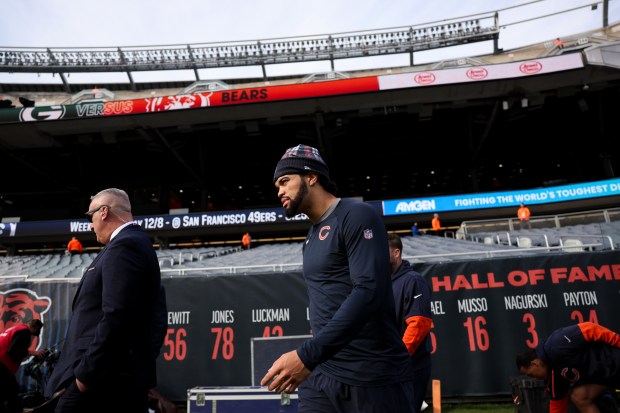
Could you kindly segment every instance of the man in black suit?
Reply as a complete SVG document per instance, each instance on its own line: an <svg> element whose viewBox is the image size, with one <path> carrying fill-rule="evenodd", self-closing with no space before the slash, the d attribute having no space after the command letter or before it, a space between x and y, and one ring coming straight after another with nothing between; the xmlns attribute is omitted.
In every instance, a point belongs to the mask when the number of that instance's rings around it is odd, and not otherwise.
<svg viewBox="0 0 620 413"><path fill-rule="evenodd" d="M165 311L158 311L158 306L165 305L160 298L160 271L157 257L149 237L133 220L129 198L125 191L113 188L101 191L92 197L87 215L99 242L105 245L83 276L73 301L72 316L59 360L46 386L46 396L51 397L63 390L56 407L55 413L80 412L112 412L144 413L148 412L147 391L156 384L154 340L156 326L166 324Z"/></svg>

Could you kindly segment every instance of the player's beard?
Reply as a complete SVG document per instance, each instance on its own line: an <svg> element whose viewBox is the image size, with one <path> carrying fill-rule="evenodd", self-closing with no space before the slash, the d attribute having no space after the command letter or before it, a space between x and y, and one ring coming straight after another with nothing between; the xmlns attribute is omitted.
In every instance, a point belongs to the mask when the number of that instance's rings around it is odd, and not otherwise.
<svg viewBox="0 0 620 413"><path fill-rule="evenodd" d="M305 197L308 193L308 189L307 185L305 181L302 176L299 192L296 197L290 200L287 208L285 208L285 215L287 218L291 218L297 215L301 212L300 207Z"/></svg>

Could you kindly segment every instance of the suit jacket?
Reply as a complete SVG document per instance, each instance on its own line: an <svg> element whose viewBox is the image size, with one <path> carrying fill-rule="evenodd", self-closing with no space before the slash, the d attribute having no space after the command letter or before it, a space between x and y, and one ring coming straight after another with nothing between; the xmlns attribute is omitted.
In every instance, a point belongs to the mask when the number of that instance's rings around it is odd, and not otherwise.
<svg viewBox="0 0 620 413"><path fill-rule="evenodd" d="M107 384L121 375L130 375L138 390L146 390L155 383L155 355L153 351L153 325L167 322L156 318L165 317L165 311L156 311L157 304L161 304L160 271L157 257L149 238L139 225L133 224L122 229L97 256L84 274L73 300L71 319L59 360L52 373L44 393L48 398L76 378L89 386L96 386L103 383Z"/></svg>

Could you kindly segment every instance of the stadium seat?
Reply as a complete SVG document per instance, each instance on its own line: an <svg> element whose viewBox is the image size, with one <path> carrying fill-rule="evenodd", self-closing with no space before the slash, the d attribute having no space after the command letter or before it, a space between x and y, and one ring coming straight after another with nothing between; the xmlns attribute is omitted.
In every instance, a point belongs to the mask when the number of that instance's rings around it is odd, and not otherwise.
<svg viewBox="0 0 620 413"><path fill-rule="evenodd" d="M566 239L563 243L563 251L568 252L580 252L584 251L584 249L582 241L578 239Z"/></svg>

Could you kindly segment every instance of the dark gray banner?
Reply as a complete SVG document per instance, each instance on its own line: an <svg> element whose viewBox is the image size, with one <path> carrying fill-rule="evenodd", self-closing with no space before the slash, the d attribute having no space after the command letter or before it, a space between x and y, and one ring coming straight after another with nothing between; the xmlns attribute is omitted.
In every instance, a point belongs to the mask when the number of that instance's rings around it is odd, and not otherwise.
<svg viewBox="0 0 620 413"><path fill-rule="evenodd" d="M510 378L519 374L514 363L515 353L527 347L533 347L556 328L583 321L593 321L620 332L620 299L620 251L561 253L551 255L426 264L417 267L432 286L433 327L431 331L433 347L432 378L441 381L442 396L453 397L511 394ZM158 363L159 391L174 401L184 401L190 388L201 386L250 386L253 379L251 349L252 338L307 335L311 333L308 320L306 288L301 273L265 273L169 278L163 280L168 296L168 330ZM50 347L62 342L70 315L70 307L77 283L22 283L2 285L1 295L17 294L26 309L42 314L46 326L41 337L41 346ZM24 385L32 387L34 383L20 373Z"/></svg>

